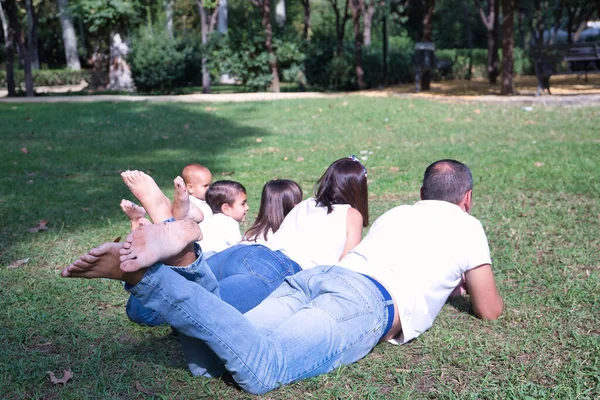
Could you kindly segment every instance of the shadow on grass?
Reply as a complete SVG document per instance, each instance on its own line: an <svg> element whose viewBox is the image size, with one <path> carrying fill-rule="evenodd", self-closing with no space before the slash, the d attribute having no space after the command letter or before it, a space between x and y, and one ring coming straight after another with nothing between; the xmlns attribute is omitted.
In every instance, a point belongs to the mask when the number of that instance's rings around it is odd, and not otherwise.
<svg viewBox="0 0 600 400"><path fill-rule="evenodd" d="M122 198L133 198L119 177L120 172L129 169L143 170L151 175L166 193L172 193L172 181L187 163L198 162L210 168L215 180L222 179L221 173L235 171L240 165L232 165L226 153L239 151L256 142L255 136L264 136L268 133L252 127L238 125L232 122L233 112L252 113L253 107L221 113L206 105L138 103L96 103L92 104L0 104L0 135L2 142L0 172L0 217L2 221L0 245L3 249L0 261L19 243L43 239L40 235L49 236L54 232L85 230L124 220L118 204ZM27 233L27 229L36 225L39 220L49 220L50 231L38 234ZM228 175L227 179L236 179L235 175Z"/></svg>
<svg viewBox="0 0 600 400"><path fill-rule="evenodd" d="M465 297L461 296L456 296L458 297L449 298L446 303L458 311L475 317L474 311L473 313L471 302Z"/></svg>

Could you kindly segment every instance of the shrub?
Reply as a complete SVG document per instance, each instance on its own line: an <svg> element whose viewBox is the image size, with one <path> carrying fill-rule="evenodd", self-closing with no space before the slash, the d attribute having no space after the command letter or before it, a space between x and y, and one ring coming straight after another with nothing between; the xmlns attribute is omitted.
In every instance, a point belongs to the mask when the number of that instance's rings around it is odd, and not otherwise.
<svg viewBox="0 0 600 400"><path fill-rule="evenodd" d="M137 89L141 91L152 91L171 92L176 86L181 86L185 83L186 69L186 59L192 58L193 48L182 43L169 35L165 29L161 27L142 26L132 40L132 50L128 58L132 72L132 76Z"/></svg>
<svg viewBox="0 0 600 400"><path fill-rule="evenodd" d="M46 86L69 85L77 85L82 81L91 82L91 70L78 70L62 69L60 70L34 70L32 73L34 82L34 86ZM24 84L24 71L20 69L15 68L14 72L15 80L15 85L19 86ZM0 86L6 86L6 69L0 69Z"/></svg>

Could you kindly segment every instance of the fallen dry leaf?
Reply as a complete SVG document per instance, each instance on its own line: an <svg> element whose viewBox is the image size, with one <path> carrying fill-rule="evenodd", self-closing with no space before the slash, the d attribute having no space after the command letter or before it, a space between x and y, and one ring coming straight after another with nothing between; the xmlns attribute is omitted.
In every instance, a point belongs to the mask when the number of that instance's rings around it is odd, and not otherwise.
<svg viewBox="0 0 600 400"><path fill-rule="evenodd" d="M262 142L262 138L256 138L256 142L259 143L261 143Z"/></svg>
<svg viewBox="0 0 600 400"><path fill-rule="evenodd" d="M140 382L139 381L135 381L135 386L138 391L147 395L153 396L154 394L154 393L148 390L141 386Z"/></svg>
<svg viewBox="0 0 600 400"><path fill-rule="evenodd" d="M51 371L47 371L48 376L49 374L50 380L54 385L58 384L65 384L72 379L73 375L72 371L69 369L67 370L63 370L63 377L59 379L60 378L56 378L55 374Z"/></svg>
<svg viewBox="0 0 600 400"><path fill-rule="evenodd" d="M287 155L286 157L283 158L284 161L287 161L288 159Z"/></svg>
<svg viewBox="0 0 600 400"><path fill-rule="evenodd" d="M48 229L47 225L49 221L45 220L40 220L37 226L32 228L28 229L28 232L35 233L40 231L44 231Z"/></svg>
<svg viewBox="0 0 600 400"><path fill-rule="evenodd" d="M305 161L304 160L304 158L302 157L297 157L296 161L299 162Z"/></svg>
<svg viewBox="0 0 600 400"><path fill-rule="evenodd" d="M117 238L113 240L113 243L119 243L121 240L121 236L117 237Z"/></svg>
<svg viewBox="0 0 600 400"><path fill-rule="evenodd" d="M388 169L393 172L397 172L401 169L398 167L393 166Z"/></svg>
<svg viewBox="0 0 600 400"><path fill-rule="evenodd" d="M22 153L27 154L28 154L28 149L26 147L22 147L20 150Z"/></svg>
<svg viewBox="0 0 600 400"><path fill-rule="evenodd" d="M534 165L537 167L542 167L544 164L545 163L539 162L534 162Z"/></svg>
<svg viewBox="0 0 600 400"><path fill-rule="evenodd" d="M26 259L22 259L18 260L7 266L7 268L12 269L18 268L19 267L29 262L30 258L24 258Z"/></svg>
<svg viewBox="0 0 600 400"><path fill-rule="evenodd" d="M184 125L184 129L189 129L190 125L189 123L188 123Z"/></svg>
<svg viewBox="0 0 600 400"><path fill-rule="evenodd" d="M345 100L342 104L343 107L344 105L344 107L348 105L349 103L346 101Z"/></svg>
<svg viewBox="0 0 600 400"><path fill-rule="evenodd" d="M235 174L235 171L225 171L220 173L222 174L220 175L225 176L230 176Z"/></svg>
<svg viewBox="0 0 600 400"><path fill-rule="evenodd" d="M479 114L482 112L478 109L475 109L474 112L475 114Z"/></svg>

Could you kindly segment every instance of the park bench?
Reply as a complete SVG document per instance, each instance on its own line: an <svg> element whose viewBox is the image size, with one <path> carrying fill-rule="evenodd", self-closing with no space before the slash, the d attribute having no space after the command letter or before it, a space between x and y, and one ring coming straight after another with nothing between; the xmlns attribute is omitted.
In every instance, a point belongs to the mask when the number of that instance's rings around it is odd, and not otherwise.
<svg viewBox="0 0 600 400"><path fill-rule="evenodd" d="M538 97L545 88L551 95L549 79L552 75L573 74L580 75L584 75L587 83L587 73L600 73L600 45L597 43L588 43L564 44L545 46L537 46L532 49L533 60L538 84L536 95Z"/></svg>
<svg viewBox="0 0 600 400"><path fill-rule="evenodd" d="M426 71L432 72L432 77L434 80L439 82L442 78L451 75L454 62L453 60L439 59L435 56L435 44L430 42L417 42L415 44L413 60L415 67L415 72L416 92L419 93L420 89L420 84L422 73Z"/></svg>

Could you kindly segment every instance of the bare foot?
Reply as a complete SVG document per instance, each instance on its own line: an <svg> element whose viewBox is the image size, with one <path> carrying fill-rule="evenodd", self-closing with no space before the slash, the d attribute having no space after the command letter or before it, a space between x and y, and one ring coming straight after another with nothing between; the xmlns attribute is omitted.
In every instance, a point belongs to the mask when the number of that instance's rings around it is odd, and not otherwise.
<svg viewBox="0 0 600 400"><path fill-rule="evenodd" d="M120 204L120 206L123 211L128 217L130 221L131 225L131 230L135 230L139 225L139 220L143 218L146 214L145 209L132 202L128 200L123 199Z"/></svg>
<svg viewBox="0 0 600 400"><path fill-rule="evenodd" d="M194 261L196 257L193 248L193 242L202 236L198 224L190 220L180 220L178 221L142 226L129 234L120 251L121 271L132 272L150 266L159 261L175 266L187 265Z"/></svg>
<svg viewBox="0 0 600 400"><path fill-rule="evenodd" d="M134 195L140 202L154 223L158 223L166 220L172 218L172 214L169 201L164 195L154 180L146 174L140 171L128 171L121 173L123 180Z"/></svg>
<svg viewBox="0 0 600 400"><path fill-rule="evenodd" d="M173 217L178 220L185 219L190 219L197 223L204 221L204 215L200 209L192 203L190 201L186 186L183 179L179 176L174 179L174 198L172 210L173 210Z"/></svg>
<svg viewBox="0 0 600 400"><path fill-rule="evenodd" d="M137 284L143 275L144 269L133 273L123 272L120 268L120 250L124 247L122 243L107 242L91 250L76 260L70 265L64 268L61 274L62 277L91 279L96 278L106 278L124 281L131 284Z"/></svg>

